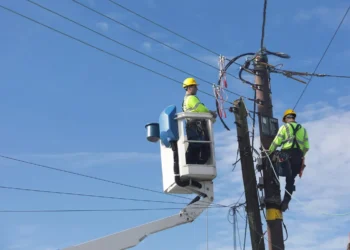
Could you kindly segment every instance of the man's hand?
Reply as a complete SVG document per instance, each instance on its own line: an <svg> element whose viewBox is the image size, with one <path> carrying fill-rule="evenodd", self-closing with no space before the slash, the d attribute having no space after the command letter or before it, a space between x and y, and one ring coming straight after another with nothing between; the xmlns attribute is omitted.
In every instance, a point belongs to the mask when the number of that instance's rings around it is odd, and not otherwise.
<svg viewBox="0 0 350 250"><path fill-rule="evenodd" d="M217 112L215 111L210 111L210 112L213 116L213 117L215 120L217 116Z"/></svg>

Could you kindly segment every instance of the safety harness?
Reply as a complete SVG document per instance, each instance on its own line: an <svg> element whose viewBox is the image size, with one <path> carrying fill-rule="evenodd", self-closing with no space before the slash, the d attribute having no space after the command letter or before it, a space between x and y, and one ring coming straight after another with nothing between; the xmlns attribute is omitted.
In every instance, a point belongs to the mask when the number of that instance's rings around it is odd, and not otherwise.
<svg viewBox="0 0 350 250"><path fill-rule="evenodd" d="M277 159L277 163L276 165L279 176L288 176L292 175L292 172L290 160L291 156L288 151L284 150L281 151L276 154ZM292 140L294 140L290 149L292 149L296 146L300 151L300 146L296 138L296 134L301 127L300 123L299 125L298 123L295 129L291 123L290 125L293 131L293 135L286 140L281 144L283 144ZM288 124L285 125L287 132L288 130L287 134L289 135Z"/></svg>

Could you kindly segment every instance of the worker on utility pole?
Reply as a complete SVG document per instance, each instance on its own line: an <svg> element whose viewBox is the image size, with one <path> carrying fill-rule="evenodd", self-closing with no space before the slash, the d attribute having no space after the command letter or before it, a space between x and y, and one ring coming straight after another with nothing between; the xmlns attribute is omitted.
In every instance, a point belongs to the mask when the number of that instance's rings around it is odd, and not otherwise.
<svg viewBox="0 0 350 250"><path fill-rule="evenodd" d="M186 93L182 105L182 110L185 112L202 112L211 113L215 119L217 116L216 112L208 109L199 99L196 95L198 88L198 84L194 78L186 78L183 82L183 87L186 91ZM186 160L187 164L205 164L210 156L210 145L207 143L196 143L190 142L187 149L186 156ZM187 119L186 124L186 128L187 140L207 141L209 139L206 121L205 120L191 119Z"/></svg>
<svg viewBox="0 0 350 250"><path fill-rule="evenodd" d="M300 177L304 168L304 160L305 156L309 149L309 144L307 130L295 121L296 115L295 110L289 109L285 111L282 119L285 124L280 127L278 132L274 139L269 148L269 154L271 154L275 151L277 147L282 146L281 151L280 158L280 162L284 160L288 164L284 165L289 168L286 172L286 180L285 193L284 198L281 204L281 210L285 212L291 199L291 195L295 189L294 182L295 184L295 177L299 174Z"/></svg>

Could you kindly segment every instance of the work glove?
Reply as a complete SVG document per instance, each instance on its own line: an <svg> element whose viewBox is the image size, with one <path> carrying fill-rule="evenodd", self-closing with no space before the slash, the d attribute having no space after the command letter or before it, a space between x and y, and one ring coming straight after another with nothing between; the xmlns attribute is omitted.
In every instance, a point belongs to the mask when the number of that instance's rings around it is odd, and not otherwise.
<svg viewBox="0 0 350 250"><path fill-rule="evenodd" d="M210 111L210 112L212 115L215 120L217 116L217 112L215 111Z"/></svg>

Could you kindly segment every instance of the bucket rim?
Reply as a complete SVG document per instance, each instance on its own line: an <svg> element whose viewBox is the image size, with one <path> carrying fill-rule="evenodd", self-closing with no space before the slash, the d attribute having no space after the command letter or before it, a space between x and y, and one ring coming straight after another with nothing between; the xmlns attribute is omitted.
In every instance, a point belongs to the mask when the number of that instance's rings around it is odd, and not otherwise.
<svg viewBox="0 0 350 250"><path fill-rule="evenodd" d="M159 127L159 123L153 122L146 124L145 127L146 128L152 125L157 125L155 126Z"/></svg>

